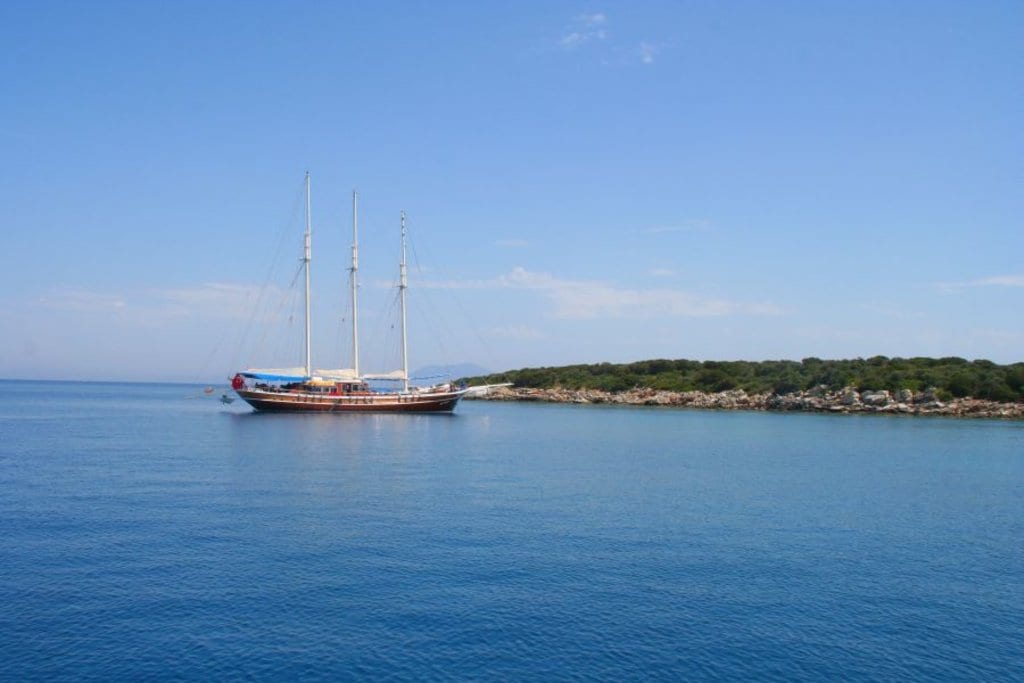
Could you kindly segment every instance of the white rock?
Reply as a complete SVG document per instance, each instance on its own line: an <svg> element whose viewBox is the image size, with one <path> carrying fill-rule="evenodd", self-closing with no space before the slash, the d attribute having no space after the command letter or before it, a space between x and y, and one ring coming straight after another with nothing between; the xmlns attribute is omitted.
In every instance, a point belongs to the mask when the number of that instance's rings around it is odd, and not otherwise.
<svg viewBox="0 0 1024 683"><path fill-rule="evenodd" d="M888 391L884 390L882 391L870 392L866 392L861 395L862 402L871 406L882 406L887 405L890 401L890 396Z"/></svg>

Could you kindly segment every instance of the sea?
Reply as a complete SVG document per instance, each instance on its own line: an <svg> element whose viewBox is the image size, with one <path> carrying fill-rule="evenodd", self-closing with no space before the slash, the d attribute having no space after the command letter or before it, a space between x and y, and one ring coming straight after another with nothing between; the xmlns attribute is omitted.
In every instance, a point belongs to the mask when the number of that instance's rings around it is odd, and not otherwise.
<svg viewBox="0 0 1024 683"><path fill-rule="evenodd" d="M1024 680L1024 422L895 416L846 416L465 401L453 415L261 415L187 385L2 381L0 385L0 680L439 680L783 680L787 681Z"/></svg>

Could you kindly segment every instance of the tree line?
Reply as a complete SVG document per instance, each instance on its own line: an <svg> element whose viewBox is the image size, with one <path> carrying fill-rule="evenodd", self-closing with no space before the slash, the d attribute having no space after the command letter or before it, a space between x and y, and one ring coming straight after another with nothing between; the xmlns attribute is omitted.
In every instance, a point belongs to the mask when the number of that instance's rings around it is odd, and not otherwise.
<svg viewBox="0 0 1024 683"><path fill-rule="evenodd" d="M513 383L515 387L579 389L591 389L619 392L641 387L659 390L718 392L740 388L749 393L772 393L783 395L822 386L834 391L851 386L861 391L909 389L916 392L933 387L944 401L954 397L972 397L1004 402L1024 401L1024 363L1001 365L985 360L969 361L959 357L933 358L892 358L877 356L868 359L826 360L811 357L798 361L707 361L658 359L622 364L606 363L520 369L466 379L470 383Z"/></svg>

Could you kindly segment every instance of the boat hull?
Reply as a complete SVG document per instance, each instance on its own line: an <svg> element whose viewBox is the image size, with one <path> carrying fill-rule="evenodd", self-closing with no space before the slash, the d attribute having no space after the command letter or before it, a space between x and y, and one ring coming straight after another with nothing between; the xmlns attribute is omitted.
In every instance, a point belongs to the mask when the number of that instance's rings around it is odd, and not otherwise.
<svg viewBox="0 0 1024 683"><path fill-rule="evenodd" d="M414 394L375 394L356 396L316 395L318 394L241 389L235 392L258 412L310 412L333 413L394 412L410 412L449 413L453 411L458 402L466 392L462 391Z"/></svg>

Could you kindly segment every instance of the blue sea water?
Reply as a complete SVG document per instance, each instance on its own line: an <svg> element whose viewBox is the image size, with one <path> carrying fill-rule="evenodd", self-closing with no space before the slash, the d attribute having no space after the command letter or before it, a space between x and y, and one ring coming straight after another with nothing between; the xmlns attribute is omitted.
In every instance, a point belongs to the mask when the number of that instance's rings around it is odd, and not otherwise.
<svg viewBox="0 0 1024 683"><path fill-rule="evenodd" d="M172 385L70 384L0 381L0 677L4 680L314 679L687 680L714 679L837 680L1021 680L1024 676L1024 424L995 421L724 412L466 402L452 415L259 415L200 396L199 388Z"/></svg>

